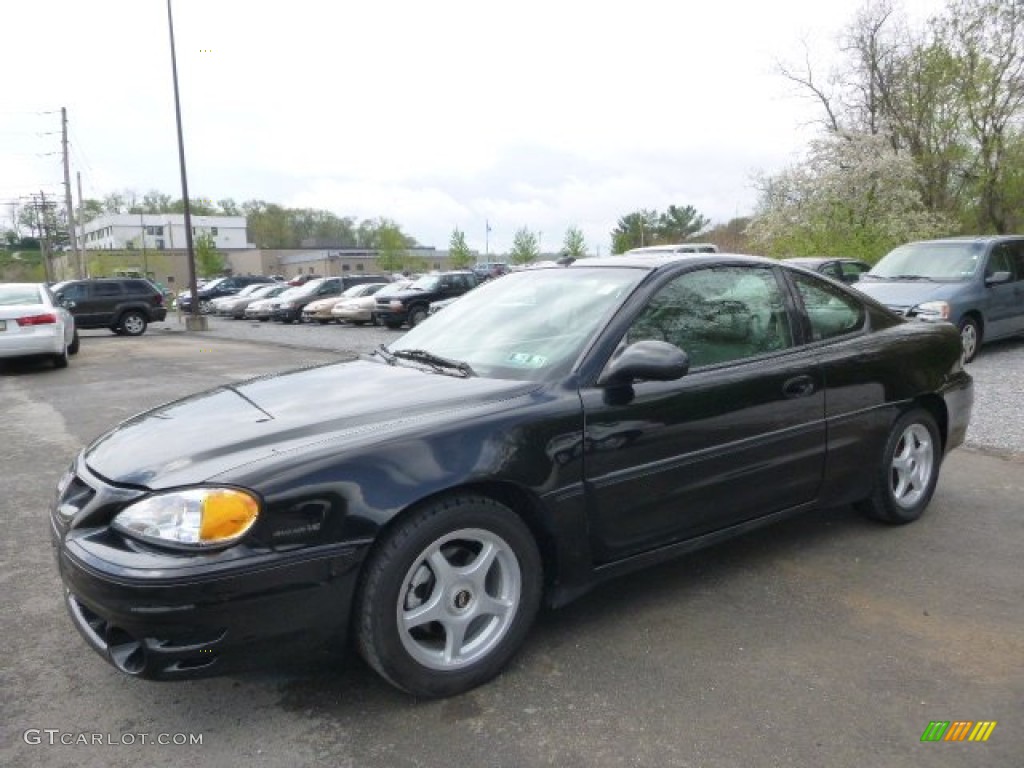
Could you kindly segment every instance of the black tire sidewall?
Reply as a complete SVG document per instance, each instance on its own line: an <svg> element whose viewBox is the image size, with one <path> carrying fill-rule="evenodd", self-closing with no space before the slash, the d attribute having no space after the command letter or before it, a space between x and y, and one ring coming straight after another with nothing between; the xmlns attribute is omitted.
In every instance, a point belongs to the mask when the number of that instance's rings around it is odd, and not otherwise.
<svg viewBox="0 0 1024 768"><path fill-rule="evenodd" d="M144 334L148 324L145 317L139 312L132 311L127 313L121 318L120 328L124 335L133 336L140 336ZM130 331L127 326L127 322L133 318L138 318L142 324L141 330L134 332Z"/></svg>
<svg viewBox="0 0 1024 768"><path fill-rule="evenodd" d="M968 357L964 350L963 359L964 364L972 362L976 358L981 346L981 328L979 322L972 317L968 316L961 319L958 327L961 337L965 327L969 325L974 328L975 342L973 353ZM962 345L962 337L961 339L961 347Z"/></svg>
<svg viewBox="0 0 1024 768"><path fill-rule="evenodd" d="M358 647L368 662L390 682L414 695L426 698L438 698L462 693L491 679L502 669L523 642L539 607L543 584L542 565L535 541L526 525L512 511L492 500L476 497L456 497L437 501L413 513L385 538L368 563L357 601ZM417 557L434 542L453 531L467 528L483 529L498 535L510 546L518 561L521 578L520 600L512 624L496 648L486 657L463 669L447 672L426 668L413 659L402 644L397 621L397 605L404 588L404 580Z"/></svg>
<svg viewBox="0 0 1024 768"><path fill-rule="evenodd" d="M919 407L900 416L891 430L885 446L882 463L878 471L878 482L872 497L865 501L866 511L870 516L887 523L904 524L919 519L930 502L936 488L943 456L941 439L935 420L929 412ZM892 463L895 452L901 438L907 429L914 424L919 424L925 427L929 433L933 448L933 469L925 492L913 507L907 508L897 504L893 495L891 479Z"/></svg>

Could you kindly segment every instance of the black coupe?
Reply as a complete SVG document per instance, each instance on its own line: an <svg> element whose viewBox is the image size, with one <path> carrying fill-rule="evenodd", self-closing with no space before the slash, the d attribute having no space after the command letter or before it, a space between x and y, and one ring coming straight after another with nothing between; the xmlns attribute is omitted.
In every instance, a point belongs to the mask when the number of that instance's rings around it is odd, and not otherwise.
<svg viewBox="0 0 1024 768"><path fill-rule="evenodd" d="M252 663L259 650L352 639L366 661L391 683L418 696L437 697L463 692L493 677L521 645L541 603L560 606L607 577L663 560L811 508L852 503L883 523L900 524L918 519L931 499L944 455L964 440L972 404L972 380L962 367L960 338L954 326L903 320L870 299L816 275L768 260L727 254L581 259L569 266L521 271L487 283L389 345L359 360L285 373L188 397L126 421L84 450L59 484L52 527L71 620L92 647L125 673L158 680L197 677Z"/></svg>

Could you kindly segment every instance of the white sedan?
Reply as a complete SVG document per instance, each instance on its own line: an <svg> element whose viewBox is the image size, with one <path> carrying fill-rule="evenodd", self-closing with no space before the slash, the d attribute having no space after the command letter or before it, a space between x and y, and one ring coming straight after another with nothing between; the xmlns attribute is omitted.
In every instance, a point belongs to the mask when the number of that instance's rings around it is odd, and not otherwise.
<svg viewBox="0 0 1024 768"><path fill-rule="evenodd" d="M46 356L53 360L56 368L67 368L69 355L78 353L79 340L73 317L69 311L58 303L47 286L41 283L0 283L0 359L34 356Z"/></svg>

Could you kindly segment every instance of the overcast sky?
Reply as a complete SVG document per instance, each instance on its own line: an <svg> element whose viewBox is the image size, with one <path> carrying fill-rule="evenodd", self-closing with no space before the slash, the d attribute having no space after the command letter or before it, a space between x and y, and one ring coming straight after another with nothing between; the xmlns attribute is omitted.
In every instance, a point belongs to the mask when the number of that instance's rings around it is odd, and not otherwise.
<svg viewBox="0 0 1024 768"><path fill-rule="evenodd" d="M423 244L446 248L453 227L464 229L471 248L485 249L485 222L491 222L490 252L507 250L517 227L539 231L544 251L557 250L569 225L581 226L592 251L608 252L611 230L620 216L640 208L691 205L717 223L753 211L752 173L776 171L799 158L819 114L773 71L774 60L802 58L801 40L808 40L820 58L835 53L837 34L863 4L858 0L633 0L624 3L568 0L462 1L364 0L174 0L173 6L190 196L264 200L290 206L325 208L343 216L392 218ZM60 106L69 108L72 172L81 171L86 198L125 188L180 194L165 0L34 0L0 5L0 60L5 77L0 92L0 202L39 191L61 195ZM913 20L941 8L940 0L904 0L903 6Z"/></svg>

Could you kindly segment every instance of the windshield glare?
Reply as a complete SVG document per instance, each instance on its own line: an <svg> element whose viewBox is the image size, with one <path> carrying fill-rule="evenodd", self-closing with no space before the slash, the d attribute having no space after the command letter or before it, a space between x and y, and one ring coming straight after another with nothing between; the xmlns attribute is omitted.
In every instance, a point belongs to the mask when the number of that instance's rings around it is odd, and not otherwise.
<svg viewBox="0 0 1024 768"><path fill-rule="evenodd" d="M412 329L388 348L392 351L420 349L442 357L467 363L477 375L498 378L541 381L568 373L589 341L648 271L640 269L616 268L570 269L557 267L513 273L474 289Z"/></svg>
<svg viewBox="0 0 1024 768"><path fill-rule="evenodd" d="M890 252L872 268L868 274L878 278L922 277L940 281L963 281L969 279L976 272L984 250L983 243L969 243L947 242L945 243L917 243L901 246Z"/></svg>
<svg viewBox="0 0 1024 768"><path fill-rule="evenodd" d="M437 275L426 275L419 278L407 288L415 290L431 291L436 290L440 282L440 277Z"/></svg>

